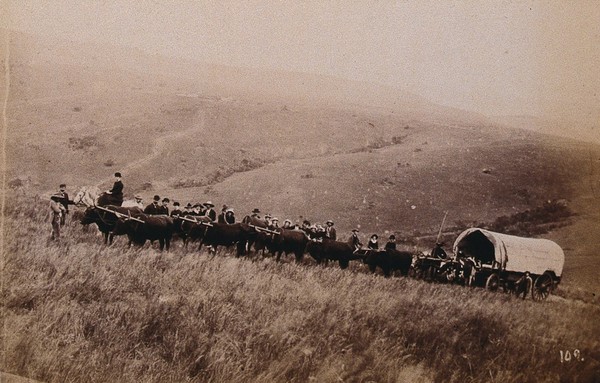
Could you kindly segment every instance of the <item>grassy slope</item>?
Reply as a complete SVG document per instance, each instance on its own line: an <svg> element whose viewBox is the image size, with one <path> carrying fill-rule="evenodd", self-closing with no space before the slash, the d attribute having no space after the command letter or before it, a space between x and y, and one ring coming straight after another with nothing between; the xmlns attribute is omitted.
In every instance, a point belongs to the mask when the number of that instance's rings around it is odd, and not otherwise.
<svg viewBox="0 0 600 383"><path fill-rule="evenodd" d="M61 245L47 245L43 209L37 204L11 199L7 231L7 255L3 271L5 282L2 298L2 317L5 327L2 340L2 370L44 381L240 381L255 382L324 381L436 381L453 382L476 381L518 382L539 381L590 381L600 370L598 304L555 298L541 304L463 287L429 284L405 278L386 279L364 273L363 265L353 264L350 270L317 267L308 259L302 265L274 263L271 259L236 259L224 253L214 257L178 249L164 255L153 250L125 251L120 246L102 248L93 232L84 232L76 223L66 228L68 235ZM558 351L578 348L585 360L561 365Z"/></svg>

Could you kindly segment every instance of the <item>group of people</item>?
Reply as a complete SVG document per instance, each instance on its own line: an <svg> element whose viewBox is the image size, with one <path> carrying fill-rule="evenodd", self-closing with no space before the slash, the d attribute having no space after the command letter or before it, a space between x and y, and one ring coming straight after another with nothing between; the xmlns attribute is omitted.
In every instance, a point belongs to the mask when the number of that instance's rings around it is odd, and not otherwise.
<svg viewBox="0 0 600 383"><path fill-rule="evenodd" d="M168 215L173 217L184 216L201 216L208 217L211 221L220 223L233 224L236 222L234 210L226 205L223 205L220 213L218 215L215 209L215 205L210 201L203 203L197 203L193 205L189 203L182 208L181 205L178 201L174 201L172 209L168 206L171 202L169 198L163 198L162 201L159 195L155 195L153 198L153 202L144 207L140 196L136 195L135 200L141 209L142 208L145 214L154 215Z"/></svg>
<svg viewBox="0 0 600 383"><path fill-rule="evenodd" d="M145 214L154 215L166 215L174 217L185 216L198 216L207 217L213 222L232 224L236 223L234 209L224 204L218 215L215 209L215 205L210 201L195 204L187 203L183 208L178 201L174 201L171 209L169 205L171 202L169 198L162 198L158 195L154 195L152 203L144 206L142 196L135 194L134 202ZM309 220L304 220L301 225L295 224L289 219L285 219L279 227L279 219L267 213L262 219L260 215L261 211L255 207L250 214L250 217L264 221L268 229L273 230L280 228L287 229L299 229L312 234L316 237L337 240L337 234L333 220L327 220L324 226L320 224L311 224ZM50 203L52 228L51 239L58 239L60 235L60 226L65 225L65 218L68 213L68 206L75 203L69 197L66 191L66 184L60 184L58 192L52 195ZM123 202L123 191L124 187L121 173L116 171L113 187L105 192L105 196L109 204L120 206ZM348 242L355 252L365 247L358 236L360 229L354 228L349 238ZM374 233L369 239L366 248L372 250L379 250L378 235ZM394 235L390 235L383 250L396 250L396 239ZM441 246L437 246L442 252Z"/></svg>
<svg viewBox="0 0 600 383"><path fill-rule="evenodd" d="M365 247L358 237L359 229L354 228L348 242L353 248L355 252ZM372 234L367 244L366 248L370 250L379 250L379 236L376 234ZM388 237L388 240L384 246L383 250L396 250L396 238L393 234Z"/></svg>

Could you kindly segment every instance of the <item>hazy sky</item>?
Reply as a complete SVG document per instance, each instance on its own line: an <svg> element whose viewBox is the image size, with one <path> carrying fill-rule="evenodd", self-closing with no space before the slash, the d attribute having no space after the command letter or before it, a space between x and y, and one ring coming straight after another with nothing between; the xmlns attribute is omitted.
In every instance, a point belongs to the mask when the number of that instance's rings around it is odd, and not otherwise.
<svg viewBox="0 0 600 383"><path fill-rule="evenodd" d="M600 122L600 1L368 1L63 1L0 0L8 10L11 28L42 35L48 38L63 38L84 41L90 40L137 47L152 53L181 56L215 63L320 73L396 86L421 95L435 102L491 115L528 114Z"/></svg>

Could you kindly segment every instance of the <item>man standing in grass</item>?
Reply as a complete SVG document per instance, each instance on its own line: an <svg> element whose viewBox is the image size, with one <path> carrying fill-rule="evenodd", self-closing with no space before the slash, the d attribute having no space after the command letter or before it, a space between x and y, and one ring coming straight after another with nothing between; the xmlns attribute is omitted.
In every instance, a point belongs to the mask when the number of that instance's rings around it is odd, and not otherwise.
<svg viewBox="0 0 600 383"><path fill-rule="evenodd" d="M69 211L68 209L68 205L70 204L75 205L74 201L70 200L67 192L66 191L66 184L61 184L59 185L60 191L58 194L62 194L62 197L59 202L61 203L65 210L61 217L60 222L60 226L64 226L66 219L66 217Z"/></svg>
<svg viewBox="0 0 600 383"><path fill-rule="evenodd" d="M63 195L58 193L51 196L50 208L51 228L52 226L51 236L51 240L60 239L60 233L61 219L65 212L65 208L61 202Z"/></svg>

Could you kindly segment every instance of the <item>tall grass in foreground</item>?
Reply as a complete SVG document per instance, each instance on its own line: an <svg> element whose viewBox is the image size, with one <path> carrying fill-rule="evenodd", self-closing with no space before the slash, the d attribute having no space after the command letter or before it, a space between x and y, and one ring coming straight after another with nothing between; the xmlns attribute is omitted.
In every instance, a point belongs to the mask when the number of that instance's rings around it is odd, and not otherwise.
<svg viewBox="0 0 600 383"><path fill-rule="evenodd" d="M46 203L25 205L18 203L9 208L6 224L1 317L3 322L1 370L48 382L180 382L184 381L243 382L369 381L388 382L541 382L590 382L600 378L600 305L559 298L540 303L468 288L424 283L406 278L384 278L364 273L358 264L349 270L305 264L277 263L270 258L238 259L225 253L214 256L176 248L167 254L151 249L125 249L123 239L106 248L92 230L86 232L74 221L60 244L48 243L49 223L45 222ZM561 363L560 351L579 349L584 360Z"/></svg>

